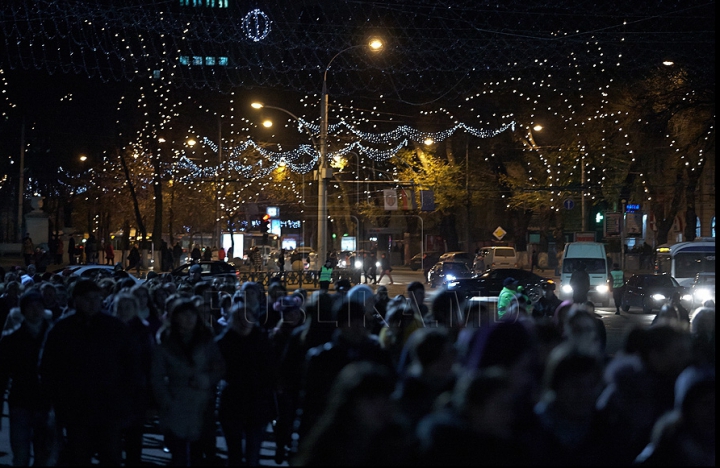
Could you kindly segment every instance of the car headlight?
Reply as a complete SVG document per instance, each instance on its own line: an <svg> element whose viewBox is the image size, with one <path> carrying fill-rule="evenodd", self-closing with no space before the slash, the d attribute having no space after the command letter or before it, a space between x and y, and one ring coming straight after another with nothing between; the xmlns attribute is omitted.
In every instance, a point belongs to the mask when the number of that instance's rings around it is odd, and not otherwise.
<svg viewBox="0 0 720 468"><path fill-rule="evenodd" d="M604 294L608 292L609 291L609 287L607 285L601 284L596 287L596 291L599 293Z"/></svg>
<svg viewBox="0 0 720 468"><path fill-rule="evenodd" d="M690 302L692 301L693 297L691 294L686 294L680 297L682 301Z"/></svg>
<svg viewBox="0 0 720 468"><path fill-rule="evenodd" d="M356 268L361 269L363 265L363 262L360 260L356 260L354 265L355 267Z"/></svg>
<svg viewBox="0 0 720 468"><path fill-rule="evenodd" d="M704 302L711 299L714 299L714 293L713 293L709 290L705 288L699 288L701 289L696 289L693 294L696 300L701 301L699 302Z"/></svg>
<svg viewBox="0 0 720 468"><path fill-rule="evenodd" d="M452 281L456 280L456 278L455 276L451 274L447 274L446 276L446 280L448 281Z"/></svg>
<svg viewBox="0 0 720 468"><path fill-rule="evenodd" d="M341 268L345 268L346 266L346 262L343 260L342 260L338 262L338 267Z"/></svg>
<svg viewBox="0 0 720 468"><path fill-rule="evenodd" d="M651 296L653 300L658 301L663 301L667 299L665 295L657 293Z"/></svg>
<svg viewBox="0 0 720 468"><path fill-rule="evenodd" d="M448 287L451 288L457 287L460 283L456 281L453 281L448 283Z"/></svg>
<svg viewBox="0 0 720 468"><path fill-rule="evenodd" d="M562 292L569 294L572 293L573 290L572 287L568 284L562 286Z"/></svg>

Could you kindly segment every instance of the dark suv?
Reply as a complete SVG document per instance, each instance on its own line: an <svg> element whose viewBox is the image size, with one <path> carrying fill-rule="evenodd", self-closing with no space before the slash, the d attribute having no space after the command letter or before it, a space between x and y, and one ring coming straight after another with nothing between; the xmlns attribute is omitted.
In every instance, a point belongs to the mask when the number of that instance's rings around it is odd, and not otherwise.
<svg viewBox="0 0 720 468"><path fill-rule="evenodd" d="M217 278L223 279L226 282L237 283L238 279L238 273L233 263L221 261L201 261L197 263L201 268L201 278L206 281L211 281ZM188 263L177 268L171 272L172 276L177 280L189 276L189 268L195 264Z"/></svg>

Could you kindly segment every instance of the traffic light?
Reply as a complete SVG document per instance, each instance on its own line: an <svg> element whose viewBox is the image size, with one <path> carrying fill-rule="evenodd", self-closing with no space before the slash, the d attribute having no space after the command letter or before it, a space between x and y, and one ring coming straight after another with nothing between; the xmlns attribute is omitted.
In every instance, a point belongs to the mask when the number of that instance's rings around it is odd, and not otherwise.
<svg viewBox="0 0 720 468"><path fill-rule="evenodd" d="M267 215L264 215L260 224L260 232L264 234L268 234L270 231L270 216L266 214Z"/></svg>
<svg viewBox="0 0 720 468"><path fill-rule="evenodd" d="M262 219L260 226L260 232L262 233L263 237L263 242L262 240L263 245L267 245L268 243L268 235L270 231L270 216L267 214L265 214Z"/></svg>

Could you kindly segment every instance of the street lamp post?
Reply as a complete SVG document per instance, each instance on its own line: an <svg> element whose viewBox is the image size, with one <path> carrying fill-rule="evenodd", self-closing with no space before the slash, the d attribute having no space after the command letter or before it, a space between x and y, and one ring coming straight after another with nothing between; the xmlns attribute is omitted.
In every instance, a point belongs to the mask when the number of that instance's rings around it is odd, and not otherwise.
<svg viewBox="0 0 720 468"><path fill-rule="evenodd" d="M327 91L327 74L333 61L340 55L349 50L367 46L363 44L351 46L341 50L332 57L326 66L324 71L320 107L321 105L320 125L319 144L317 148L319 155L319 162L317 174L318 184L318 217L317 240L317 254L321 256L320 259L323 264L328 253L327 244L327 195L328 179L332 177L332 172L328 165L327 154L328 118L329 97ZM374 37L367 45L372 51L379 51L383 46L382 41ZM285 109L271 106L265 106L259 103L253 103L251 107L258 108L266 107L283 111L299 121L300 119L290 112ZM314 138L313 139L313 145L315 145Z"/></svg>

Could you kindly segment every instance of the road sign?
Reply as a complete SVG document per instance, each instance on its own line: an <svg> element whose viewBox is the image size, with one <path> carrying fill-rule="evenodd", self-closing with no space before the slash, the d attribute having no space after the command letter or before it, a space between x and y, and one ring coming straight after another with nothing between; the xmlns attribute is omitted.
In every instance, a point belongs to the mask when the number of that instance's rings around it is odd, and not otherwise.
<svg viewBox="0 0 720 468"><path fill-rule="evenodd" d="M574 207L574 202L572 199L568 198L563 203L563 207L567 210L572 210Z"/></svg>
<svg viewBox="0 0 720 468"><path fill-rule="evenodd" d="M493 234L498 240L502 240L502 239L507 233L502 227L498 226L493 232Z"/></svg>

